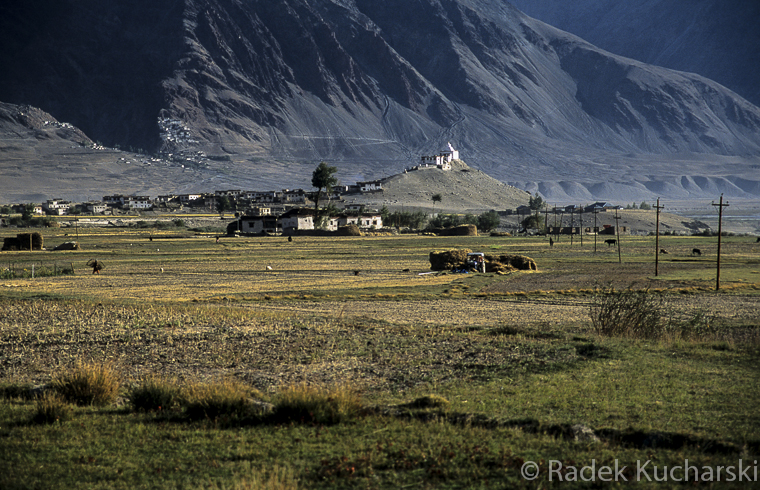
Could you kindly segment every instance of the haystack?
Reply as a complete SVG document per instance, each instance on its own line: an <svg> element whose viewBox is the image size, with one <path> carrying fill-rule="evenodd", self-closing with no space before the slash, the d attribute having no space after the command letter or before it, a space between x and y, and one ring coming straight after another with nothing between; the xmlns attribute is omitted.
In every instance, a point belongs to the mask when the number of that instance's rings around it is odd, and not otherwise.
<svg viewBox="0 0 760 490"><path fill-rule="evenodd" d="M497 262L486 262L486 269L485 269L487 273L504 273L513 272L517 270L516 268L510 265Z"/></svg>
<svg viewBox="0 0 760 490"><path fill-rule="evenodd" d="M336 232L336 235L341 236L362 236L362 232L356 224L352 223L343 226L339 226Z"/></svg>
<svg viewBox="0 0 760 490"><path fill-rule="evenodd" d="M467 254L472 251L469 249L462 249L460 250L438 251L430 252L430 256L431 270L450 270L454 268L463 268L467 259Z"/></svg>
<svg viewBox="0 0 760 490"><path fill-rule="evenodd" d="M505 266L509 266L517 270L538 270L536 262L530 257L518 255L485 255L485 260L488 268L488 263L501 264Z"/></svg>
<svg viewBox="0 0 760 490"><path fill-rule="evenodd" d="M4 239L2 250L30 250L30 243L31 245L31 250L42 250L43 246L43 238L41 234L37 232L32 233L27 233L17 234L16 238L8 237Z"/></svg>
<svg viewBox="0 0 760 490"><path fill-rule="evenodd" d="M441 236L478 236L477 226L470 224L465 224L449 228L437 228L432 230L436 235Z"/></svg>
<svg viewBox="0 0 760 490"><path fill-rule="evenodd" d="M81 250L81 247L77 241L70 241L68 242L64 242L57 246L52 249L54 251L79 250Z"/></svg>
<svg viewBox="0 0 760 490"><path fill-rule="evenodd" d="M511 272L517 270L538 270L536 262L530 257L518 255L493 255L485 254L484 258L486 266L486 272ZM473 252L469 249L461 249L460 250L438 251L430 252L430 256L431 270L444 270L461 269L467 267L467 254Z"/></svg>

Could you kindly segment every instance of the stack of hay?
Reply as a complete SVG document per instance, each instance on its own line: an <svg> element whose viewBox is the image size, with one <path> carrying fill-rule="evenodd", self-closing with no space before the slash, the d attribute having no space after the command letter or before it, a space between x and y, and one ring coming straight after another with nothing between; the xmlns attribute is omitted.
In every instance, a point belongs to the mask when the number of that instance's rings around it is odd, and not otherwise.
<svg viewBox="0 0 760 490"><path fill-rule="evenodd" d="M532 258L519 255L485 255L484 257L486 264L486 272L509 272L517 270L537 270L537 264ZM444 270L461 269L466 267L467 258L467 254L472 252L469 248L460 250L438 251L430 252L430 256L431 270Z"/></svg>
<svg viewBox="0 0 760 490"><path fill-rule="evenodd" d="M432 232L439 236L478 236L477 226L470 224L465 224L449 228L437 228L432 230Z"/></svg>
<svg viewBox="0 0 760 490"><path fill-rule="evenodd" d="M76 241L72 241L68 242L65 242L57 246L52 249L53 251L70 250L81 250L81 248L78 242Z"/></svg>
<svg viewBox="0 0 760 490"><path fill-rule="evenodd" d="M538 270L537 265L533 259L529 257L518 255L485 255L486 267L487 272L490 263L497 272L496 268L497 264L501 266L509 268L508 269L501 270L505 272L509 270Z"/></svg>
<svg viewBox="0 0 760 490"><path fill-rule="evenodd" d="M37 232L32 233L25 233L17 234L16 238L10 237L4 238L2 250L30 250L30 244L31 246L31 250L42 250L43 246L43 238L41 234Z"/></svg>
<svg viewBox="0 0 760 490"><path fill-rule="evenodd" d="M336 232L336 235L341 236L362 236L362 233L357 225L353 223L349 224L345 226L339 226Z"/></svg>
<svg viewBox="0 0 760 490"><path fill-rule="evenodd" d="M467 254L472 251L468 249L460 249L462 250L438 251L430 252L430 256L431 270L450 270L455 268L459 269L464 267L467 259Z"/></svg>

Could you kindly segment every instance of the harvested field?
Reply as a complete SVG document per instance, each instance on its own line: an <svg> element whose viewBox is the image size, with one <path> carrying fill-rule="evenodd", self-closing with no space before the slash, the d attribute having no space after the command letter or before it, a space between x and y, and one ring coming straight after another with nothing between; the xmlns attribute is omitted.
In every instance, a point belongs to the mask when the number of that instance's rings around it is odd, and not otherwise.
<svg viewBox="0 0 760 490"><path fill-rule="evenodd" d="M754 242L742 237L725 238L721 290L715 291L714 249L711 237L682 237L667 241L670 252L654 277L653 238L625 237L621 251L560 243L550 246L543 238L394 236L390 237L318 237L216 238L200 234L122 229L79 232L82 250L0 253L0 430L4 436L0 456L9 469L0 473L0 488L72 488L250 488L252 465L285 468L296 488L471 488L535 488L537 483L520 477L523 461L606 462L619 457L628 465L651 459L673 467L687 458L696 465L724 465L759 454L758 384L760 267ZM290 420L250 418L217 405L211 413L186 408L176 399L145 410L134 406L132 387L147 379L158 379L174 390L201 382L207 387L241 386L246 394L240 410L274 408L283 392L338 387L356 394L360 410L340 424L314 423L310 411ZM643 297L663 296L657 307L668 325L661 336L645 339L606 336L594 331L589 315L599 293L609 287L650 291ZM56 375L82 362L114 367L122 384L117 401L106 407L73 407L52 397L36 398ZM539 270L483 273L431 272L430 252L465 249L490 255L531 257ZM34 277L15 272L53 268L74 265L75 275ZM108 264L97 276L85 264L92 259ZM54 243L71 240L58 230L44 240ZM549 486L544 465L537 485ZM704 257L689 257L691 248L702 248Z"/></svg>

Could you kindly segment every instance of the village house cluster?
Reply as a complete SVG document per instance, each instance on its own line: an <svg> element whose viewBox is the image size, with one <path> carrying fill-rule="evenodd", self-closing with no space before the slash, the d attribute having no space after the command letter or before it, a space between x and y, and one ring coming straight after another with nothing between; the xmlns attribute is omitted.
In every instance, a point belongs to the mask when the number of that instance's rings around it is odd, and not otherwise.
<svg viewBox="0 0 760 490"><path fill-rule="evenodd" d="M138 211L151 211L169 212L183 210L194 210L204 212L234 212L237 218L237 231L241 233L289 233L295 230L312 230L317 227L315 211L307 206L313 206L315 193L299 189L285 189L276 191L221 190L210 193L193 193L160 195L153 199L149 196L115 194L103 196L102 200L76 203L61 199L50 199L39 205L34 205L33 214L59 216L72 214L113 215ZM365 210L362 205L346 202L345 197L355 194L381 192L386 178L368 181L359 181L354 184L334 187L329 196L321 196L341 211L326 218L321 227L334 231L339 227L353 224L361 228L382 228L382 218L377 210ZM451 170L453 161L459 159L459 152L448 142L448 149L436 155L422 156L419 165L407 168L404 172L428 169ZM168 143L176 143L178 147L193 142L189 129L178 120L158 118L163 140ZM27 205L20 204L12 206L14 212L23 213Z"/></svg>
<svg viewBox="0 0 760 490"><path fill-rule="evenodd" d="M259 209L258 215L248 215L239 217L236 231L242 234L283 234L288 235L298 231L317 229L316 214L314 208L295 208L279 215L272 215L268 208ZM340 227L351 225L355 225L361 229L379 229L383 227L382 217L379 212L360 214L341 213L327 217L322 228L328 231L336 231Z"/></svg>
<svg viewBox="0 0 760 490"><path fill-rule="evenodd" d="M74 214L93 214L107 215L136 210L140 211L153 210L174 211L188 208L204 211L216 212L220 210L219 204L224 198L228 204L223 211L240 211L267 206L283 212L290 207L307 205L313 203L314 193L299 189L284 189L279 191L263 191L219 190L212 193L196 193L160 195L153 199L149 196L129 195L118 194L103 196L101 201L92 201L77 203L61 199L49 199L38 205L34 205L34 214L59 216ZM336 187L327 198L338 207L351 211L359 211L360 207L345 203L343 196L356 193L372 192L382 190L382 181L359 182L354 185ZM24 212L25 204L12 205L13 212Z"/></svg>

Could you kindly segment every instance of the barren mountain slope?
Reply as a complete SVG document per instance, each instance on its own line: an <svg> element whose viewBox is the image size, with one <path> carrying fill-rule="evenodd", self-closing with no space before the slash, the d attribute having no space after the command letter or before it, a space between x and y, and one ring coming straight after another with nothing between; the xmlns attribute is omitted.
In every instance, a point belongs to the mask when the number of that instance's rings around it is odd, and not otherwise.
<svg viewBox="0 0 760 490"><path fill-rule="evenodd" d="M675 0L628 0L624 2L611 0L510 0L513 4L528 15L561 29L572 33L605 50L644 62L683 71L696 73L721 83L756 105L760 104L760 66L750 61L760 59L760 2L748 0L698 0L686 2Z"/></svg>
<svg viewBox="0 0 760 490"><path fill-rule="evenodd" d="M0 43L11 48L0 51L0 100L39 107L107 145L170 152L206 152L188 174L171 179L177 187L188 188L198 183L236 187L308 187L311 170L322 159L338 166L341 179L346 182L390 176L452 142L469 164L500 180L543 192L551 199L590 197L610 200L621 193L649 199L665 188L689 197L703 196L722 185L736 198L756 195L760 180L754 167L760 160L760 110L723 87L699 76L661 69L610 54L520 13L508 3L494 0L309 0L173 0L159 5L141 0L126 5L115 0L42 0L32 7L25 4L0 7ZM3 152L1 166L17 158L11 150Z"/></svg>

